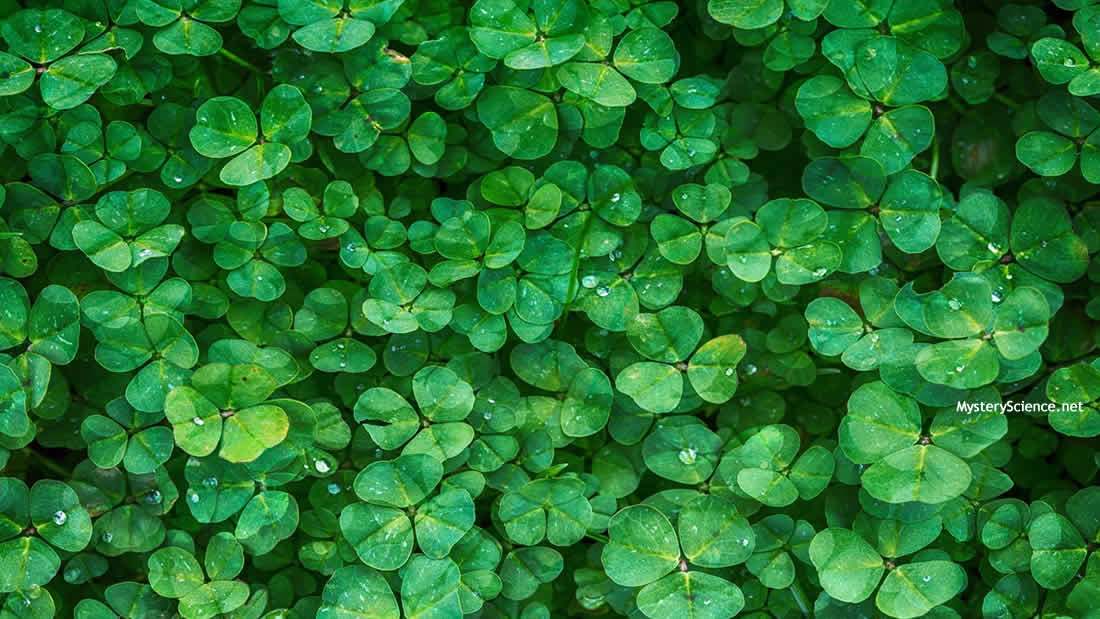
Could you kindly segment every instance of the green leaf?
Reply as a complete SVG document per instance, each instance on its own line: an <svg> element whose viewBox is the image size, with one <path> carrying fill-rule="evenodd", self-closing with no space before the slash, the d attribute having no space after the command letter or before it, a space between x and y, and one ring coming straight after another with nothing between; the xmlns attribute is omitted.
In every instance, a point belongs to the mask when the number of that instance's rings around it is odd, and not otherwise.
<svg viewBox="0 0 1100 619"><path fill-rule="evenodd" d="M59 58L79 45L85 35L85 26L80 17L63 9L26 9L15 12L6 18L0 30L11 52L37 63L47 63Z"/></svg>
<svg viewBox="0 0 1100 619"><path fill-rule="evenodd" d="M335 18L315 22L295 31L292 36L295 42L307 49L315 52L336 53L348 52L364 45L371 39L375 32L375 26L371 21L351 18Z"/></svg>
<svg viewBox="0 0 1100 619"><path fill-rule="evenodd" d="M643 84L658 84L670 81L679 68L679 55L671 38L664 31L654 28L642 28L629 33L622 38L615 49L613 60L615 68L627 77Z"/></svg>
<svg viewBox="0 0 1100 619"><path fill-rule="evenodd" d="M911 446L920 437L921 419L919 406L910 398L897 393L881 382L872 382L859 387L848 400L848 413L841 421L839 429L840 445L849 459L858 464L869 464Z"/></svg>
<svg viewBox="0 0 1100 619"><path fill-rule="evenodd" d="M862 136L871 124L872 118L871 105L865 100L853 94L840 79L830 76L817 76L806 81L798 90L795 101L797 109L807 127L825 143L835 148L844 148L853 144Z"/></svg>
<svg viewBox="0 0 1100 619"><path fill-rule="evenodd" d="M1034 42L1031 48L1031 56L1044 79L1053 84L1065 84L1089 68L1089 60L1079 48L1068 42L1059 38L1045 37Z"/></svg>
<svg viewBox="0 0 1100 619"><path fill-rule="evenodd" d="M633 399L636 404L646 410L657 413L672 411L679 403L683 392L683 378L676 368L661 363L649 362L637 362L623 369L615 379L615 388Z"/></svg>
<svg viewBox="0 0 1100 619"><path fill-rule="evenodd" d="M460 574L458 567L449 557L437 560L422 556L415 556L404 571L401 586L401 600L405 615L412 617L446 617L460 615L462 612L459 598Z"/></svg>
<svg viewBox="0 0 1100 619"><path fill-rule="evenodd" d="M551 99L525 89L508 86L494 86L485 90L478 100L477 107L478 116L491 133L494 145L507 155L520 159L537 159L549 153L557 141L558 127L558 116Z"/></svg>
<svg viewBox="0 0 1100 619"><path fill-rule="evenodd" d="M891 571L883 581L875 600L877 608L890 616L905 619L915 617L924 616L934 608L954 598L965 588L967 581L966 573L961 566L953 562L944 560L916 562L900 566L896 569Z"/></svg>
<svg viewBox="0 0 1100 619"><path fill-rule="evenodd" d="M914 48L900 39L883 36L871 40L860 48L855 57L855 66L860 80L874 98L890 106L902 106L932 99L944 91L947 86L947 75L945 67L931 54Z"/></svg>
<svg viewBox="0 0 1100 619"><path fill-rule="evenodd" d="M649 617L687 616L705 619L730 617L737 614L745 605L744 595L736 585L717 576L701 572L686 571L673 573L644 587L638 594L638 608Z"/></svg>
<svg viewBox="0 0 1100 619"><path fill-rule="evenodd" d="M962 494L969 487L972 476L969 469L961 459L945 450L933 445L915 445L890 454L867 469L862 478L863 487L875 498L891 503L918 502L932 504L942 503Z"/></svg>
<svg viewBox="0 0 1100 619"><path fill-rule="evenodd" d="M157 594L169 598L182 598L202 585L204 580L201 566L191 553L184 549L176 547L165 547L156 551L148 557L149 579L150 585Z"/></svg>
<svg viewBox="0 0 1100 619"><path fill-rule="evenodd" d="M366 566L352 565L335 570L324 588L318 615L325 617L343 617L366 616L382 619L399 619L400 612L393 593L382 574Z"/></svg>
<svg viewBox="0 0 1100 619"><path fill-rule="evenodd" d="M231 97L215 97L202 104L196 112L196 124L190 129L189 136L191 144L199 154L212 158L225 158L241 153L254 143L258 135L256 116L248 105L239 99Z"/></svg>
<svg viewBox="0 0 1100 619"><path fill-rule="evenodd" d="M60 568L60 561L57 555L46 543L35 537L24 536L0 543L0 557L9 568L0 573L0 592L7 593L22 590L30 590L34 587L44 585L51 580Z"/></svg>
<svg viewBox="0 0 1100 619"><path fill-rule="evenodd" d="M41 76L40 86L43 102L56 109L71 109L85 102L115 75L117 64L113 59L105 54L89 54L67 57L53 62Z"/></svg>
<svg viewBox="0 0 1100 619"><path fill-rule="evenodd" d="M355 492L362 500L376 504L398 507L408 507L420 502L438 485L442 477L443 468L441 462L432 456L425 454L400 455L392 461L381 461L370 464L359 473L355 480Z"/></svg>
<svg viewBox="0 0 1100 619"><path fill-rule="evenodd" d="M569 62L558 68L556 74L558 80L566 90L591 100L600 105L608 107L623 107L628 106L635 101L637 95L635 90L628 80L613 68L598 63Z"/></svg>
<svg viewBox="0 0 1100 619"><path fill-rule="evenodd" d="M412 523L402 510L363 503L353 503L341 510L339 519L341 532L346 540L354 547L356 553L361 561L372 568L389 571L399 568L407 562L414 548Z"/></svg>
<svg viewBox="0 0 1100 619"><path fill-rule="evenodd" d="M616 513L610 520L608 527L609 542L603 548L601 561L609 578L617 584L630 587L642 586L656 581L673 570L679 561L679 547L674 528L659 511L651 506L642 504L628 507Z"/></svg>
<svg viewBox="0 0 1100 619"><path fill-rule="evenodd" d="M1016 144L1016 156L1018 160L1036 173L1043 176L1059 176L1068 172L1076 162L1077 157L1076 148L1072 141L1064 137L1054 133L1043 131L1032 131L1020 137Z"/></svg>
<svg viewBox="0 0 1100 619"><path fill-rule="evenodd" d="M215 55L222 47L223 40L220 33L215 29L199 21L188 19L181 19L160 30L153 37L153 42L157 49L169 55L187 55L201 57Z"/></svg>
<svg viewBox="0 0 1100 619"><path fill-rule="evenodd" d="M784 6L782 1L778 0L709 0L707 10L710 16L716 21L746 30L760 29L777 22L782 15Z"/></svg>
<svg viewBox="0 0 1100 619"><path fill-rule="evenodd" d="M747 560L755 548L755 536L746 519L738 513L735 506L716 496L700 496L685 505L680 512L678 524L679 537L685 556L692 564L707 568L717 568L740 564Z"/></svg>
<svg viewBox="0 0 1100 619"><path fill-rule="evenodd" d="M744 357L746 350L746 344L740 336L730 334L718 337L710 340L699 347L689 360L687 371L688 380L695 391L704 401L722 404L732 398L738 387L738 375L735 367Z"/></svg>
<svg viewBox="0 0 1100 619"><path fill-rule="evenodd" d="M286 168L292 157L291 149L285 145L277 142L268 142L255 145L232 159L223 167L219 175L220 180L228 185L245 186L274 177Z"/></svg>
<svg viewBox="0 0 1100 619"><path fill-rule="evenodd" d="M1071 581L1084 561L1087 553L1084 540L1070 521L1058 513L1049 512L1038 516L1032 520L1028 529L1028 539L1032 548L1030 560L1031 573L1040 586L1051 589L1061 588Z"/></svg>
<svg viewBox="0 0 1100 619"><path fill-rule="evenodd" d="M809 546L809 559L817 570L823 588L828 595L843 602L854 604L867 600L878 586L884 571L883 560L863 538L847 529L841 528L828 528L816 534Z"/></svg>

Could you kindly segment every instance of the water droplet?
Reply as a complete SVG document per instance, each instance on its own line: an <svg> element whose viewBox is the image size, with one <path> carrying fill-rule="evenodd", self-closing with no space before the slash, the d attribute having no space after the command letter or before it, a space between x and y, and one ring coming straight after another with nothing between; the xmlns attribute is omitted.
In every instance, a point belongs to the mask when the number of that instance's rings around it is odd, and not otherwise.
<svg viewBox="0 0 1100 619"><path fill-rule="evenodd" d="M734 372L734 368L727 368L724 373L726 377L732 376Z"/></svg>
<svg viewBox="0 0 1100 619"><path fill-rule="evenodd" d="M987 244L987 250L994 254L999 254L1000 252L1000 248L996 245L991 242Z"/></svg>
<svg viewBox="0 0 1100 619"><path fill-rule="evenodd" d="M827 269L823 267L818 268L813 271L813 276L816 277L822 277L827 273Z"/></svg>
<svg viewBox="0 0 1100 619"><path fill-rule="evenodd" d="M1040 243L1040 244L1042 248L1046 248L1048 245L1048 241L1045 240Z"/></svg>
<svg viewBox="0 0 1100 619"><path fill-rule="evenodd" d="M335 495L340 494L341 490L339 485L335 483L331 483L327 485L327 490L330 495Z"/></svg>
<svg viewBox="0 0 1100 619"><path fill-rule="evenodd" d="M972 55L968 57L967 62L967 66L970 68L976 68L977 64L977 58Z"/></svg>
<svg viewBox="0 0 1100 619"><path fill-rule="evenodd" d="M999 303L1002 301L1002 297L1001 293L997 290L993 290L991 297L993 303Z"/></svg>
<svg viewBox="0 0 1100 619"><path fill-rule="evenodd" d="M616 202L620 201L621 197L620 193L614 193L611 198L611 202Z"/></svg>
<svg viewBox="0 0 1100 619"><path fill-rule="evenodd" d="M680 451L678 455L679 460L683 463L687 465L692 465L696 462L697 452L694 448L687 448Z"/></svg>
<svg viewBox="0 0 1100 619"><path fill-rule="evenodd" d="M339 343L338 342L337 347L339 350L343 350L345 348L345 344L341 343Z"/></svg>
<svg viewBox="0 0 1100 619"><path fill-rule="evenodd" d="M492 414L489 412L485 412L482 416L484 420L488 421L492 419Z"/></svg>
<svg viewBox="0 0 1100 619"><path fill-rule="evenodd" d="M192 420L193 424L197 426L202 426L206 423L205 422L202 418L195 416Z"/></svg>
<svg viewBox="0 0 1100 619"><path fill-rule="evenodd" d="M960 373L964 371L965 367L964 365L959 365L955 367L955 371L956 373Z"/></svg>
<svg viewBox="0 0 1100 619"><path fill-rule="evenodd" d="M748 375L752 375L756 373L758 369L755 365L750 363L745 366L745 373Z"/></svg>
<svg viewBox="0 0 1100 619"><path fill-rule="evenodd" d="M743 547L747 547L749 544L749 540L746 538L742 540L741 544Z"/></svg>
<svg viewBox="0 0 1100 619"><path fill-rule="evenodd" d="M105 543L109 543L113 540L113 536L112 534L108 532L109 533L105 533L101 536L101 540Z"/></svg>
<svg viewBox="0 0 1100 619"><path fill-rule="evenodd" d="M1072 58L1068 57L1064 59L1063 64L1066 67L1073 67L1075 64Z"/></svg>
<svg viewBox="0 0 1100 619"><path fill-rule="evenodd" d="M345 368L347 364L346 361L340 361L338 365L341 368Z"/></svg>
<svg viewBox="0 0 1100 619"><path fill-rule="evenodd" d="M605 286L601 286L596 289L597 295L601 297L607 297L610 293L610 289Z"/></svg>
<svg viewBox="0 0 1100 619"><path fill-rule="evenodd" d="M147 503L154 504L160 504L162 500L162 495L159 490L155 490L147 495L146 494L145 500Z"/></svg>
<svg viewBox="0 0 1100 619"><path fill-rule="evenodd" d="M330 466L327 461L323 460L317 460L314 465L315 468L318 472L323 474L328 472L331 470Z"/></svg>
<svg viewBox="0 0 1100 619"><path fill-rule="evenodd" d="M37 33L41 33L43 30L41 25L35 25L34 30Z"/></svg>
<svg viewBox="0 0 1100 619"><path fill-rule="evenodd" d="M179 176L175 176L174 175L173 180L175 183L181 183L183 182L183 178Z"/></svg>
<svg viewBox="0 0 1100 619"><path fill-rule="evenodd" d="M70 567L65 571L64 576L65 580L71 583L79 579L82 571L75 567Z"/></svg>
<svg viewBox="0 0 1100 619"><path fill-rule="evenodd" d="M202 483L205 487L209 488L213 488L218 485L218 481L216 477L211 476L204 479Z"/></svg>
<svg viewBox="0 0 1100 619"><path fill-rule="evenodd" d="M61 510L57 510L53 516L53 521L56 525L60 526L64 525L67 521L67 514Z"/></svg>
<svg viewBox="0 0 1100 619"><path fill-rule="evenodd" d="M931 578L932 577L927 575L922 578L922 581L926 583L929 582L930 582Z"/></svg>
<svg viewBox="0 0 1100 619"><path fill-rule="evenodd" d="M962 304L959 300L955 298L948 299L948 306L953 310L958 310L962 308Z"/></svg>
<svg viewBox="0 0 1100 619"><path fill-rule="evenodd" d="M188 500L193 504L199 503L200 498L196 492L192 491L188 493Z"/></svg>
<svg viewBox="0 0 1100 619"><path fill-rule="evenodd" d="M598 284L598 280L596 276L592 275L585 275L581 281L582 285L586 288L594 288Z"/></svg>

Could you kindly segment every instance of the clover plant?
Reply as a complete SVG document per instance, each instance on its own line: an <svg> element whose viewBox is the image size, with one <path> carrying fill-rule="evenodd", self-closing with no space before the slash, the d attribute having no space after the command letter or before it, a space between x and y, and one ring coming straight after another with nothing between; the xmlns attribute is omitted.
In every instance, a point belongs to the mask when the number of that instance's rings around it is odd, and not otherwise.
<svg viewBox="0 0 1100 619"><path fill-rule="evenodd" d="M1100 618L1100 3L1088 0L47 0L0 6L0 564L0 618L541 619L596 616L663 618Z"/></svg>

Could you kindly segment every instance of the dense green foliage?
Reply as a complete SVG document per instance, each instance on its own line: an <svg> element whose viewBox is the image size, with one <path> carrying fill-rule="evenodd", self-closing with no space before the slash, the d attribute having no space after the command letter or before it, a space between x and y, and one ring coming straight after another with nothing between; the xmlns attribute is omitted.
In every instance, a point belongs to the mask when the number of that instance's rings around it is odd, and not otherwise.
<svg viewBox="0 0 1100 619"><path fill-rule="evenodd" d="M29 0L0 7L0 618L540 619L597 615L660 619L920 617L1100 618L1100 259L1100 5L1088 0L1017 4L913 0Z"/></svg>

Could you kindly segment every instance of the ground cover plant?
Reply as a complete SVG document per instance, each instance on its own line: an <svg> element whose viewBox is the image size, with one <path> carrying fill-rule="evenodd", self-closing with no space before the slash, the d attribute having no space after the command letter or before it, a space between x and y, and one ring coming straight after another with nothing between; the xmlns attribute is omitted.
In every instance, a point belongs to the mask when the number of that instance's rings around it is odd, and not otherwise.
<svg viewBox="0 0 1100 619"><path fill-rule="evenodd" d="M1100 332L1100 5L1088 0L1025 2L918 0L26 0L0 9L0 618L428 619L617 616L658 619L921 617L1100 618Z"/></svg>

